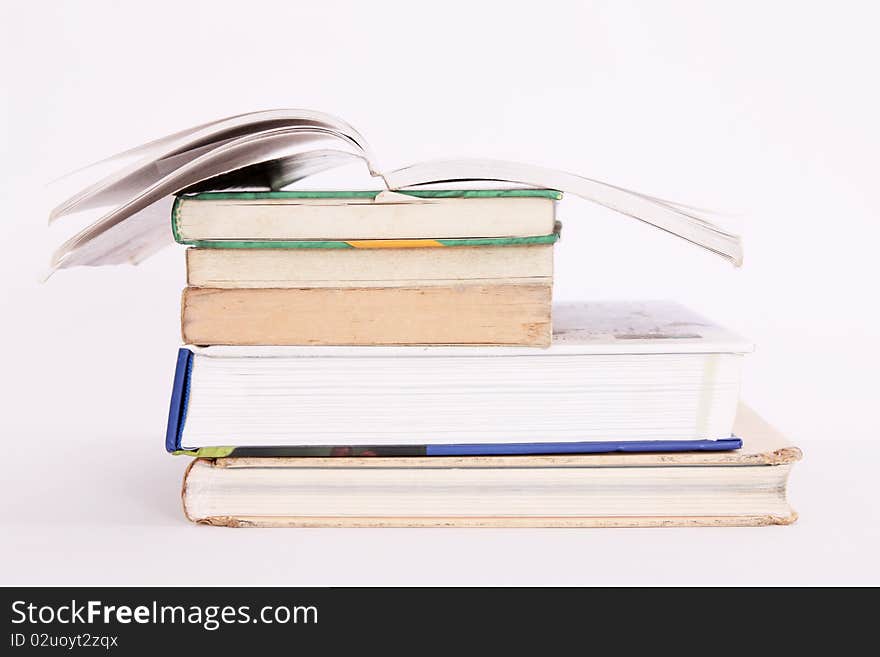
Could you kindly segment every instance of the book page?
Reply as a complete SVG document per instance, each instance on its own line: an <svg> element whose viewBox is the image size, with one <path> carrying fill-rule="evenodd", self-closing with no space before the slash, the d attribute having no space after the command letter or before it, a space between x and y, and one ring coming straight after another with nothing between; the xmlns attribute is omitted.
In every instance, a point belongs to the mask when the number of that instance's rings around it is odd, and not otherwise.
<svg viewBox="0 0 880 657"><path fill-rule="evenodd" d="M362 136L348 124L330 115L306 110L273 110L235 116L185 130L118 154L104 161L135 160L62 202L50 213L50 222L81 210L108 205L113 209L59 246L51 259L51 270L75 266L137 263L171 242L170 219L151 206L171 196L195 190L257 188L278 190L308 176L359 161L365 163L370 173L383 179L390 190L455 181L479 181L480 186L515 183L567 192L647 223L718 254L739 266L743 258L740 238L707 220L699 210L571 173L519 163L494 160L452 160L421 163L383 174L376 173L375 159Z"/></svg>
<svg viewBox="0 0 880 657"><path fill-rule="evenodd" d="M553 189L572 194L647 223L723 256L737 266L742 264L742 245L739 237L722 229L699 215L696 210L684 205L664 200L567 172L514 162L478 159L474 160L450 160L421 163L383 174L389 189L395 190L420 185L445 181L479 180L511 182Z"/></svg>

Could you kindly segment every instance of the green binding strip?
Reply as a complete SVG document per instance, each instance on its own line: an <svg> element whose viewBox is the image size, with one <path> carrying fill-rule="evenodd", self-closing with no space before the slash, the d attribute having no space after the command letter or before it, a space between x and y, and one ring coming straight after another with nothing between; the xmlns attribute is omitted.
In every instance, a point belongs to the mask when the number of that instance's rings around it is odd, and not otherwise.
<svg viewBox="0 0 880 657"><path fill-rule="evenodd" d="M183 197L180 196L176 196L173 203L171 215L171 226L174 241L179 243L183 243L178 229L180 205Z"/></svg>
<svg viewBox="0 0 880 657"><path fill-rule="evenodd" d="M222 249L351 249L356 248L346 242L342 241L255 241L229 240L181 240L176 240L182 244L201 248Z"/></svg>
<svg viewBox="0 0 880 657"><path fill-rule="evenodd" d="M224 446L219 446L217 447L205 447L192 450L176 450L170 453L175 456L180 455L207 458L220 458L229 456L235 451L236 447Z"/></svg>
<svg viewBox="0 0 880 657"><path fill-rule="evenodd" d="M444 246L477 246L506 245L552 244L559 240L559 228L552 234L540 236L481 238L436 239Z"/></svg>
<svg viewBox="0 0 880 657"><path fill-rule="evenodd" d="M192 200L260 200L283 199L341 199L364 198L373 199L381 192L377 191L278 191L256 192L204 192L176 198L175 207L179 199ZM541 189L499 189L495 190L393 190L394 192L420 198L491 198L534 197L561 200L563 193L555 190Z"/></svg>
<svg viewBox="0 0 880 657"><path fill-rule="evenodd" d="M349 249L358 248L345 241L289 241L279 240L257 241L231 240L180 240L176 234L175 239L182 244L203 248L222 249ZM475 238L433 239L425 241L439 242L443 247L482 246L504 246L546 244L552 244L559 240L559 231L552 234L540 236L515 237Z"/></svg>

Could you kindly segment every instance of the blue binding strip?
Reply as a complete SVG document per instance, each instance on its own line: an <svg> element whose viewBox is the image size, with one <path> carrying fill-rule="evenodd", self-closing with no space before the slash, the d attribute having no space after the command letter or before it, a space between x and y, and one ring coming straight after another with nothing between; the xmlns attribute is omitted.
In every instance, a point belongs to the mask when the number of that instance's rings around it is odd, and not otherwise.
<svg viewBox="0 0 880 657"><path fill-rule="evenodd" d="M165 445L167 451L172 452L180 449L181 437L185 421L189 395L189 388L193 359L193 354L189 349L180 348L178 352L169 411Z"/></svg>
<svg viewBox="0 0 880 657"><path fill-rule="evenodd" d="M742 447L742 440L732 435L729 439L707 440L668 440L646 441L609 441L528 443L476 444L435 444L426 446L426 454L430 456L478 456L503 455L577 454L623 452L648 452L719 451L735 450Z"/></svg>

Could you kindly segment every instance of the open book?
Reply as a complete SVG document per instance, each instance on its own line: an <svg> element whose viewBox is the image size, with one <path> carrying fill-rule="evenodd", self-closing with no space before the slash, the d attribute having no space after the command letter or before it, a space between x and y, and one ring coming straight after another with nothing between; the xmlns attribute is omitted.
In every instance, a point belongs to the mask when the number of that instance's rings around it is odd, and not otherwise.
<svg viewBox="0 0 880 657"><path fill-rule="evenodd" d="M210 190L243 189L277 190L319 172L360 161L390 190L450 181L499 181L553 189L570 193L645 222L716 253L739 265L742 260L741 239L702 217L695 209L567 172L513 162L492 160L449 160L420 163L389 172L376 171L375 158L365 140L352 126L333 116L309 110L287 109L262 111L234 116L181 131L113 156L101 164L121 162L116 171L59 204L50 214L50 222L82 210L109 206L109 211L61 245L52 256L51 269L139 262L173 241L166 209L156 212L156 204L171 195Z"/></svg>

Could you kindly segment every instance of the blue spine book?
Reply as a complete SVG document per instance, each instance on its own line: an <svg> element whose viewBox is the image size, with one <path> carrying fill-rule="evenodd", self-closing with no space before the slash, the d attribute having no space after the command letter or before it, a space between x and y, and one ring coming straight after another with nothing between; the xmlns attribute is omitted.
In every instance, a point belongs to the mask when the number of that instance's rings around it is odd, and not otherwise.
<svg viewBox="0 0 880 657"><path fill-rule="evenodd" d="M181 348L178 352L170 405L166 436L166 449L173 453L209 457L308 457L429 456L487 456L520 455L587 454L623 452L636 452L651 453L697 451L729 451L741 448L742 440L735 436L721 439L681 440L586 441L564 442L425 444L379 445L285 445L249 446L245 447L217 445L206 446L183 446L183 440L194 355L188 348Z"/></svg>

